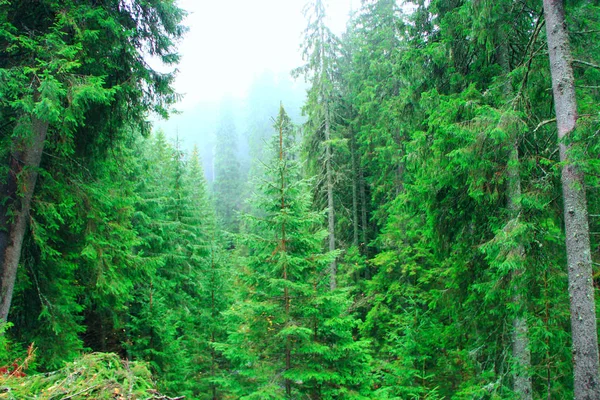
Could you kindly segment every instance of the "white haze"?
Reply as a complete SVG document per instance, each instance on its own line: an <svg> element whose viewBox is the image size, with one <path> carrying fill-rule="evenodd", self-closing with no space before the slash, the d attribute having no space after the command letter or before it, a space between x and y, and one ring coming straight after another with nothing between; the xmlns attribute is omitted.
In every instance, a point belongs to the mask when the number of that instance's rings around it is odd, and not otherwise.
<svg viewBox="0 0 600 400"><path fill-rule="evenodd" d="M179 5L190 13L184 23L189 27L189 31L179 48L182 59L179 67L180 71L175 88L186 96L179 107L182 111L188 109L201 101L217 100L226 94L239 98L244 96L253 78L265 70L276 72L288 71L302 64L300 45L306 22L303 13L305 0L181 0ZM335 0L328 2L329 22L333 30L339 33L343 31L351 6L351 0Z"/></svg>
<svg viewBox="0 0 600 400"><path fill-rule="evenodd" d="M212 142L220 103L223 98L233 99L246 108L245 99L253 81L268 71L280 79L287 79L291 70L303 64L300 46L306 22L303 12L306 0L180 0L178 5L189 13L185 21L189 31L179 45L179 52L182 56L174 88L184 96L175 108L181 113L173 116L167 121L155 121L155 126L164 130L171 138L178 134L187 149L196 143L203 147ZM329 0L327 4L328 24L335 33L342 34L352 6L352 0ZM304 83L300 78L295 84L295 96L304 96ZM236 117L238 126L244 122L245 111L241 110ZM299 110L288 110L292 114L298 114ZM296 101L296 108L302 101ZM245 130L242 125L239 130Z"/></svg>

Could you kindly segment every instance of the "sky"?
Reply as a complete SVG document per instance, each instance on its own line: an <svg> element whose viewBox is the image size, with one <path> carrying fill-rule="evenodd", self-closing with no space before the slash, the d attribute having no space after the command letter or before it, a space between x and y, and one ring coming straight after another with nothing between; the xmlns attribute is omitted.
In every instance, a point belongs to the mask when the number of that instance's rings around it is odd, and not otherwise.
<svg viewBox="0 0 600 400"><path fill-rule="evenodd" d="M224 95L243 99L253 79L266 69L276 73L287 72L302 64L300 46L302 42L302 35L307 23L302 11L307 0L180 0L178 5L190 13L184 22L189 31L178 47L182 58L178 67L179 72L175 85L176 90L185 96L176 108L183 113L192 112L200 103L219 102ZM353 2L358 3L359 0L328 0L327 6L329 28L339 34L343 31Z"/></svg>
<svg viewBox="0 0 600 400"><path fill-rule="evenodd" d="M279 79L290 79L291 70L303 64L301 46L307 22L303 12L307 0L179 0L178 5L189 13L184 22L189 30L177 47L181 56L174 88L183 98L174 108L178 111L166 121L155 115L151 117L155 129L163 130L171 140L177 139L184 150L191 151L194 146L198 146L207 176L211 167L216 132L220 123L222 99L227 99L235 105L234 120L239 141L238 149L247 148L247 136L251 127L252 112L257 109L247 100L253 84L264 81L266 70ZM295 82L282 84L288 91L280 94L287 97L274 99L275 115L281 100L287 111L296 123L301 123L300 111L307 88L302 76ZM325 0L329 28L339 36L343 33L353 5L359 6L360 0ZM164 72L168 70L156 60L148 60L153 67Z"/></svg>

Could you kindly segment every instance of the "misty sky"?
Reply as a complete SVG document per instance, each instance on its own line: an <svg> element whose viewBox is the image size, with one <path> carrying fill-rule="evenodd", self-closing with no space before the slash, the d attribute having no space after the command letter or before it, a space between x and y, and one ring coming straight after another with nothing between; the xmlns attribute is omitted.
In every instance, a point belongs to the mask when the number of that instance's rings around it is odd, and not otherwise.
<svg viewBox="0 0 600 400"><path fill-rule="evenodd" d="M199 147L205 168L205 172L209 173L216 132L220 122L222 99L233 102L235 112L233 116L239 140L238 148L243 152L248 135L257 119L266 119L267 124L277 112L281 100L296 123L300 122L300 109L304 100L306 86L302 77L296 82L291 81L290 71L302 65L301 45L307 22L303 12L307 0L179 0L178 4L189 13L184 22L189 30L178 46L181 57L174 89L184 97L174 108L181 113L172 115L168 120L157 120L157 115L152 118L156 129L162 129L172 140L177 136L184 149L189 151L195 144ZM354 2L358 6L359 0L326 0L328 25L335 34L342 34ZM268 100L274 108L264 115L265 105L249 104L260 97L261 84L267 88L261 101ZM149 60L156 69L165 70L154 60ZM281 87L273 88L273 79L280 82ZM253 115L258 111L264 111L259 115Z"/></svg>
<svg viewBox="0 0 600 400"><path fill-rule="evenodd" d="M302 11L307 0L180 0L179 5L190 13L185 22L190 30L179 47L182 58L179 68L179 74L175 86L178 92L186 95L177 108L182 111L191 110L200 102L217 101L224 95L243 98L253 78L265 70L277 72L288 71L302 64L300 49L302 33L306 26L306 21ZM328 0L329 27L337 33L342 33L352 5L352 0Z"/></svg>

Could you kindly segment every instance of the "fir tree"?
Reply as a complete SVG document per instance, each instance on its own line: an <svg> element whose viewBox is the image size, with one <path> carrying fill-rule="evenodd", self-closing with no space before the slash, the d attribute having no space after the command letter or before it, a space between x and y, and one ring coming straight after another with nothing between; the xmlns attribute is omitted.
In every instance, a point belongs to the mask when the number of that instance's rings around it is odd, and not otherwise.
<svg viewBox="0 0 600 400"><path fill-rule="evenodd" d="M140 235L141 243L137 251L145 271L145 279L138 282L131 312L129 352L134 356L151 362L168 392L200 396L207 389L216 389L214 383L218 376L219 360L212 353L211 344L222 328L219 323L219 311L226 307L227 278L216 261L220 256L214 217L197 151L188 159L176 141L174 146L167 142L164 133L160 132L151 141L144 162L146 180L141 181L136 227ZM196 378L192 381L188 380L189 375Z"/></svg>
<svg viewBox="0 0 600 400"><path fill-rule="evenodd" d="M142 51L148 51L168 64L176 62L178 57L174 52L174 42L185 31L180 24L184 12L171 2L133 2L130 7L120 7L110 0L105 4L43 1L33 4L6 2L0 3L0 29L2 33L0 82L5 90L0 101L0 112L7 123L1 128L11 134L3 134L0 153L3 157L0 191L5 199L0 206L0 319L7 319L29 214L44 151L52 149L51 154L58 156L105 154L107 145L122 134L125 126L134 126L147 132L146 112L152 109L166 116L168 106L176 99L170 84L174 75L157 73L143 59Z"/></svg>
<svg viewBox="0 0 600 400"><path fill-rule="evenodd" d="M327 233L320 229L322 214L311 210L310 194L307 181L301 179L299 165L291 147L289 119L282 107L274 128L278 131L272 147L272 162L268 165L266 181L259 185L255 203L261 214L247 217L250 232L244 236L244 254L240 275L243 295L227 314L232 326L227 344L219 346L231 360L238 375L238 395L242 398L291 398L306 397L316 399L359 398L369 379L365 376L368 359L365 343L355 341L351 333L358 323L348 312L349 303L347 295L342 289L330 291L327 271L334 254L321 252L321 241Z"/></svg>
<svg viewBox="0 0 600 400"><path fill-rule="evenodd" d="M308 115L306 142L306 147L310 162L311 172L322 177L316 190L318 199L322 199L322 193L324 193L328 218L328 248L331 253L336 249L335 224L335 214L336 210L334 197L335 173L333 162L334 152L334 129L333 125L334 115L335 80L334 75L339 43L337 38L325 24L325 1L317 0L306 5L305 12L308 18L308 25L305 31L305 40L303 54L306 64L293 72L298 75L302 73L311 86L308 92L307 103L304 108L304 113ZM330 285L333 291L337 285L337 258L331 260L330 271Z"/></svg>
<svg viewBox="0 0 600 400"><path fill-rule="evenodd" d="M238 215L241 205L241 195L243 192L243 186L237 147L238 143L238 139L231 109L229 109L230 105L226 104L223 109L219 126L216 135L215 160L215 165L214 169L215 175L214 185L215 201L215 206L220 223L223 230L234 233L239 231L239 219Z"/></svg>
<svg viewBox="0 0 600 400"><path fill-rule="evenodd" d="M186 258L190 266L187 278L190 285L194 287L190 294L193 298L192 304L194 308L190 308L190 317L186 325L185 346L190 355L192 381L187 383L197 399L220 399L228 391L224 382L227 375L229 366L224 358L215 348L215 343L223 341L227 335L222 312L232 304L231 279L228 263L228 257L221 244L223 239L216 224L216 217L208 191L200 161L197 147L194 147L186 167L185 184L187 192L182 221L195 229L188 239L189 253Z"/></svg>

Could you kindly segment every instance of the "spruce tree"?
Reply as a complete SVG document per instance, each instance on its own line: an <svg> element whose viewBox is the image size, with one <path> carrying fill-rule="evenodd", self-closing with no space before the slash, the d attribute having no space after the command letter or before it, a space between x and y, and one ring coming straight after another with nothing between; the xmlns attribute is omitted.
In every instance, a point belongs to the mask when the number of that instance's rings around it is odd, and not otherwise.
<svg viewBox="0 0 600 400"><path fill-rule="evenodd" d="M325 197L328 220L328 248L331 253L336 249L335 224L336 219L335 215L336 209L334 197L335 171L333 162L334 152L334 128L333 123L334 117L335 77L335 64L338 53L339 42L337 38L325 24L326 13L324 0L317 0L313 3L308 3L305 9L305 13L309 19L305 34L303 54L306 64L295 70L295 74L304 74L306 79L311 85L304 111L308 116L306 127L306 150L309 155L311 172L322 177L317 181L321 182L316 189L318 199ZM333 291L337 285L337 258L331 260L330 271L330 285Z"/></svg>
<svg viewBox="0 0 600 400"><path fill-rule="evenodd" d="M137 254L144 269L145 278L137 283L135 299L132 303L128 348L131 355L151 362L166 392L199 396L216 389L215 382L222 364L212 352L211 344L222 330L218 314L227 304L227 278L219 263L220 254L214 214L196 149L189 158L181 149L177 140L172 146L161 131L149 143L144 164L145 171L139 187L140 201L135 221L141 242Z"/></svg>
<svg viewBox="0 0 600 400"><path fill-rule="evenodd" d="M227 391L224 381L229 372L226 360L215 348L215 343L223 341L227 335L222 312L232 304L231 275L228 265L229 258L222 246L223 238L219 230L198 153L198 148L194 147L186 166L185 181L186 195L183 209L182 222L193 228L186 244L188 248L187 262L190 266L187 275L188 284L192 286L189 318L185 326L184 344L190 355L190 375L193 379L187 382L195 398L204 399L221 399Z"/></svg>
<svg viewBox="0 0 600 400"><path fill-rule="evenodd" d="M238 138L235 124L233 118L233 110L231 110L229 104L225 104L222 113L220 122L216 133L215 164L214 168L215 178L213 188L215 196L215 206L222 230L233 233L238 232L239 228L239 218L238 213L241 206L241 195L243 192L243 185L238 152Z"/></svg>
<svg viewBox="0 0 600 400"><path fill-rule="evenodd" d="M233 326L227 342L220 347L231 361L238 375L238 397L243 398L311 398L316 399L359 398L368 380L366 373L368 358L364 342L355 342L352 333L358 322L348 313L349 302L346 292L340 289L330 291L328 269L334 253L321 251L321 241L328 233L320 228L323 214L311 210L309 183L300 177L300 165L289 144L292 140L288 117L282 107L275 123L276 133L271 151L272 161L268 164L266 180L257 185L258 191L254 203L260 214L246 217L249 231L242 239L244 256L239 277L243 290L242 298L226 313Z"/></svg>
<svg viewBox="0 0 600 400"><path fill-rule="evenodd" d="M109 157L91 160L83 167L84 159L47 158L42 165L45 170L54 172L40 174L40 187L33 199L29 231L24 242L21 271L15 289L13 320L16 324L10 335L25 343L37 342L38 361L44 370L57 367L77 356L84 348L124 354L122 344L126 339L124 331L128 318L128 305L131 300L133 286L142 275L131 249L138 244L137 232L133 228L132 221L136 199L134 171L136 165L135 140L133 136L114 147Z"/></svg>
<svg viewBox="0 0 600 400"><path fill-rule="evenodd" d="M170 85L174 75L158 73L148 66L142 53L148 51L170 65L179 58L174 53L174 43L184 31L180 23L184 13L171 2L150 1L134 2L129 7L121 7L115 1L107 0L100 4L92 3L42 1L31 4L20 2L1 2L0 7L0 29L2 33L0 79L4 89L0 104L0 112L6 122L2 129L10 134L3 134L0 144L0 154L3 158L0 191L4 200L0 206L0 319L7 320L23 242L44 150L54 148L53 155L100 154L105 152L108 144L121 135L124 127L130 125L147 132L146 112L153 109L165 116L168 107L176 98Z"/></svg>

